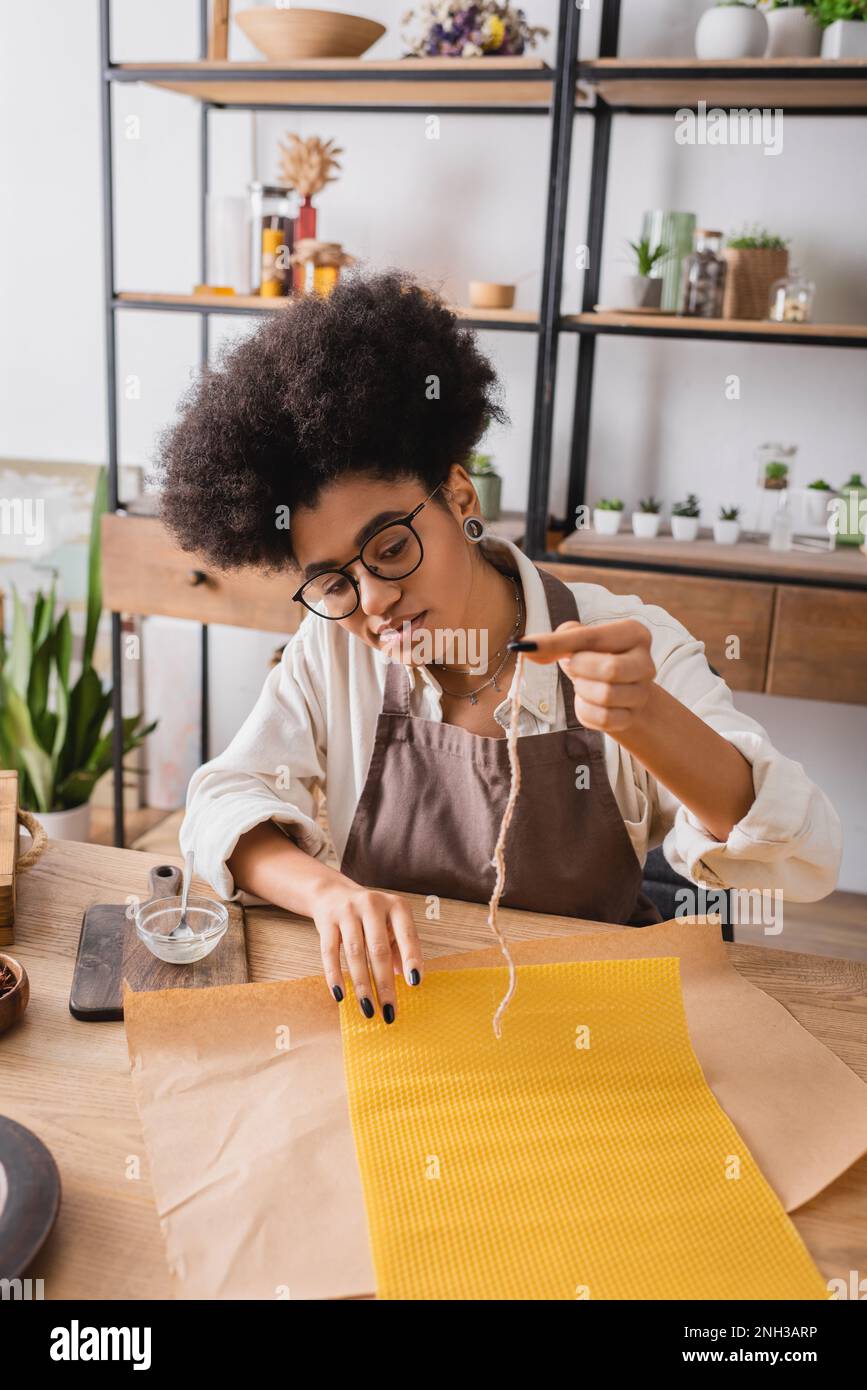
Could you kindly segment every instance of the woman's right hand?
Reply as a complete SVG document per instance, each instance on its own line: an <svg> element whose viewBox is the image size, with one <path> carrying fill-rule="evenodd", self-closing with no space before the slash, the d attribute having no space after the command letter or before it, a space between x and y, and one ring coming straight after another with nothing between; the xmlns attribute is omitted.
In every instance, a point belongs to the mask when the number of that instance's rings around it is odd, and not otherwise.
<svg viewBox="0 0 867 1390"><path fill-rule="evenodd" d="M374 983L386 1024L394 1021L396 1006L395 975L401 972L409 985L421 983L423 964L422 950L408 902L398 894L369 889L342 877L318 895L312 916L320 937L321 952L327 984L338 1003L343 999L343 979L340 961L341 945L356 997L365 1016L372 1019L375 1011Z"/></svg>

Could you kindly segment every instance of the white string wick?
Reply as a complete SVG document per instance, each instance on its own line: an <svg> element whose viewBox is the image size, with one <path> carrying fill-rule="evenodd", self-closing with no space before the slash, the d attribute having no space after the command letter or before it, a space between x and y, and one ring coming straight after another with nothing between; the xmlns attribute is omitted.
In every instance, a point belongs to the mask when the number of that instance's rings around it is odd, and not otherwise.
<svg viewBox="0 0 867 1390"><path fill-rule="evenodd" d="M521 785L521 771L517 750L518 730L521 709L520 690L523 670L524 654L519 651L509 693L511 708L507 745L510 769L510 789L491 863L496 868L496 879L489 905L488 924L496 936L502 953L509 966L509 981L508 988L494 1015L493 1027L496 1038L501 1038L501 1018L516 989L516 972L514 962L498 920L498 908L505 884L505 871L504 848Z"/></svg>

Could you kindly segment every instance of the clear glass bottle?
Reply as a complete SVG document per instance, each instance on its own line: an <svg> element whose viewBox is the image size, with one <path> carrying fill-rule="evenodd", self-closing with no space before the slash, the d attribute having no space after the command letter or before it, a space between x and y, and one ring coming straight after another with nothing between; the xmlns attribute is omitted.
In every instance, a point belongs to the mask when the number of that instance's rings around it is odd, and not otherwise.
<svg viewBox="0 0 867 1390"><path fill-rule="evenodd" d="M722 316L722 312L726 273L726 264L721 254L723 232L698 227L694 234L694 245L692 253L684 260L681 288L681 314L706 318L718 318Z"/></svg>
<svg viewBox="0 0 867 1390"><path fill-rule="evenodd" d="M292 293L292 268L290 260L294 246L294 220L297 214L297 194L287 186L265 184L256 180L249 185L250 203L251 292L266 297L282 297Z"/></svg>
<svg viewBox="0 0 867 1390"><path fill-rule="evenodd" d="M778 280L773 284L770 294L769 317L772 321L784 323L806 323L811 321L812 309L815 292L815 284L793 267L787 276Z"/></svg>

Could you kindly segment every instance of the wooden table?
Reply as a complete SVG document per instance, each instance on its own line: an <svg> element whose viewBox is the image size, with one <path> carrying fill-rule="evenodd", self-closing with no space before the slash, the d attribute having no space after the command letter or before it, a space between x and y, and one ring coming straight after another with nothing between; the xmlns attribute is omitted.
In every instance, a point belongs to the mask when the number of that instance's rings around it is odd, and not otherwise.
<svg viewBox="0 0 867 1390"><path fill-rule="evenodd" d="M45 1299L160 1299L170 1297L163 1247L129 1075L128 1055L122 1023L79 1023L68 1012L68 997L83 910L95 902L123 902L129 894L146 895L149 867L161 861L157 856L99 846L52 843L37 864L21 876L14 954L25 965L31 981L31 1003L21 1023L0 1038L0 1112L31 1128L51 1149L60 1170L64 1196L55 1231L27 1275L44 1280ZM867 964L733 944L728 947L734 967L774 997L857 1073L867 1080ZM867 1156L792 1217L824 1276L848 1278L851 1270L867 1273ZM252 981L321 974L317 934L309 920L265 908L247 910L248 952ZM410 899L428 957L491 945L484 906L443 900L440 922L425 920L423 898ZM505 912L502 918L515 939L602 929L599 923Z"/></svg>

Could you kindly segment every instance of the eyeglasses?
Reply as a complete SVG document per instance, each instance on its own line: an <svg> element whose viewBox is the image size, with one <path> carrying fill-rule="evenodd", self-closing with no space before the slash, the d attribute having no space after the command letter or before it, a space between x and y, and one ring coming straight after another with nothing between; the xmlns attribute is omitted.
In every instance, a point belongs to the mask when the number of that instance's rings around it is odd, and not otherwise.
<svg viewBox="0 0 867 1390"><path fill-rule="evenodd" d="M424 554L421 540L411 523L443 484L441 482L416 508L405 516L387 523L368 537L358 554L343 567L325 570L307 580L292 597L317 615L328 620L339 620L350 616L360 605L360 588L349 568L358 561L377 578L392 580L407 577L421 565Z"/></svg>

